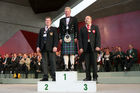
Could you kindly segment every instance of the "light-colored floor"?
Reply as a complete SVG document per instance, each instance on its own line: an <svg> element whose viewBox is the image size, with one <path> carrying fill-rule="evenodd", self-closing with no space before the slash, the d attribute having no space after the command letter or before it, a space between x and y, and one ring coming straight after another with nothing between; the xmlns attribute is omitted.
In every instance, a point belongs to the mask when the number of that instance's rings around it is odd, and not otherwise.
<svg viewBox="0 0 140 93"><path fill-rule="evenodd" d="M140 84L97 84L97 93L140 93ZM37 85L35 84L0 84L0 93L38 93L37 90Z"/></svg>

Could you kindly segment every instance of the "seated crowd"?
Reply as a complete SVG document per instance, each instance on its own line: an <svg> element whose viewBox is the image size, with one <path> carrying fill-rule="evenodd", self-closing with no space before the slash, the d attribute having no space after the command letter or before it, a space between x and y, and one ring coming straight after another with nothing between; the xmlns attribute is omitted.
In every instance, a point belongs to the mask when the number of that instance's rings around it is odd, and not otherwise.
<svg viewBox="0 0 140 93"><path fill-rule="evenodd" d="M112 47L112 49L107 48L101 49L100 53L98 53L98 57L97 62L98 62L97 65L98 71L103 70L106 72L115 71L130 71L130 70L133 65L133 64L137 63L138 59L137 50L133 48L133 47L130 43L128 50L126 52L122 51L122 50L120 46Z"/></svg>
<svg viewBox="0 0 140 93"><path fill-rule="evenodd" d="M117 46L118 47L112 47L112 49L106 48L102 48L100 52L98 52L97 57L97 68L99 72L103 71L107 72L114 71L129 71L133 64L137 62L138 58L137 54L137 50L132 47L134 46L130 45L129 44L129 49L125 52L122 51L121 47ZM18 78L18 74L20 73L24 73L27 79L28 77L28 73L31 72L35 74L35 78L38 78L38 73L41 73L42 71L42 58L40 53L34 53L24 54L20 53L16 54L17 53L14 53L10 54L6 54L2 56L1 54L0 57L0 73L3 74L8 73L12 74L16 74L16 77L14 78ZM84 59L84 55L79 55L81 56L75 55L75 70L82 69L84 72L86 68ZM64 61L62 55L61 57L61 52L56 52L56 66L57 70L64 70L65 66L64 65Z"/></svg>
<svg viewBox="0 0 140 93"><path fill-rule="evenodd" d="M8 54L6 54L2 57L0 54L0 68L1 74L9 73L12 74L16 74L16 78L18 78L18 73L23 73L27 76L25 77L28 78L28 74L30 70L31 71L35 73L35 77L37 78L37 74L42 71L41 63L42 65L41 58L42 60L41 55L40 53L21 54L21 53L18 54L14 53L10 55Z"/></svg>

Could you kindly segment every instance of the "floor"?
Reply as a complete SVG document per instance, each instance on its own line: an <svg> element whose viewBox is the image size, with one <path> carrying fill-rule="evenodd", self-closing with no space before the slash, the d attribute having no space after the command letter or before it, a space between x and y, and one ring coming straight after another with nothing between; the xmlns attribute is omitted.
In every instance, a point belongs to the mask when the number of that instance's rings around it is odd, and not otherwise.
<svg viewBox="0 0 140 93"><path fill-rule="evenodd" d="M97 84L97 92L95 93L140 93L140 84ZM38 93L37 90L37 85L35 84L0 84L0 93Z"/></svg>

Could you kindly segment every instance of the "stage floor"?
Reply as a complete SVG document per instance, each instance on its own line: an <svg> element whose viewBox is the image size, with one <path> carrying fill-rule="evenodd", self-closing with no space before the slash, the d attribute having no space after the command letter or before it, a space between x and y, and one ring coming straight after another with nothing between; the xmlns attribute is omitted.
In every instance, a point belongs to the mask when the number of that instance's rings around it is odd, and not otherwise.
<svg viewBox="0 0 140 93"><path fill-rule="evenodd" d="M97 92L95 93L139 93L140 91L140 84L97 84ZM37 84L0 84L0 93L38 93L37 90Z"/></svg>

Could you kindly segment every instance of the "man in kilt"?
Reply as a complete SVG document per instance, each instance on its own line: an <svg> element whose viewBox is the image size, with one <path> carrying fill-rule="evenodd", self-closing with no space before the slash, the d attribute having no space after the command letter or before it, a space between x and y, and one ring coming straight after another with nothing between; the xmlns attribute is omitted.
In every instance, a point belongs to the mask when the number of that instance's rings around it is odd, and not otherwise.
<svg viewBox="0 0 140 93"><path fill-rule="evenodd" d="M71 63L71 70L74 70L74 56L76 52L77 42L78 25L77 19L75 17L71 17L70 15L71 13L71 9L70 7L66 7L64 13L65 11L65 16L67 17L62 18L60 21L59 29L60 31L59 35L60 39L60 43L62 44L61 49L62 54L64 59L65 69L66 71L69 70L68 67L69 59Z"/></svg>

